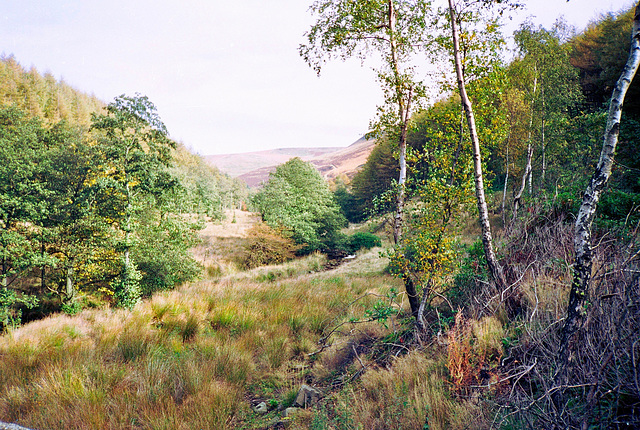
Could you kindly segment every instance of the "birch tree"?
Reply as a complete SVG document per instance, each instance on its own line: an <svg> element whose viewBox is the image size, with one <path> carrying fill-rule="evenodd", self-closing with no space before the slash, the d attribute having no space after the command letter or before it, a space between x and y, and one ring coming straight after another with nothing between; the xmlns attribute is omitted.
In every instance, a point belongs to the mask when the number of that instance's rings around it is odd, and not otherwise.
<svg viewBox="0 0 640 430"><path fill-rule="evenodd" d="M478 135L472 103L466 91L465 73L461 54L459 28L461 14L456 8L454 0L448 0L448 13L453 49L454 63L457 83L462 105L465 113L473 152L474 180L477 205L482 235L482 241L488 268L497 287L501 292L507 286L503 270L497 259L493 246L493 241L484 188L484 180L482 168L482 160ZM480 1L480 5L493 3L489 1Z"/></svg>
<svg viewBox="0 0 640 430"><path fill-rule="evenodd" d="M540 186L544 188L547 169L547 150L549 143L548 134L554 135L553 131L562 118L566 118L569 108L581 100L581 93L578 81L578 72L569 62L569 45L562 45L561 33L565 28L564 22L558 21L550 31L527 22L514 34L520 57L512 65L512 69L518 71L518 79L514 81L514 85L526 93L529 105L526 161L520 185L513 199L514 220L515 219L526 187L528 186L529 195L533 195L533 159L535 147L539 146L540 162Z"/></svg>
<svg viewBox="0 0 640 430"><path fill-rule="evenodd" d="M398 145L399 171L393 232L395 245L402 243L407 174L407 137L412 113L424 95L423 85L415 77L415 72L411 64L411 58L418 46L424 45L425 30L428 20L429 2L422 0L363 0L359 1L345 0L318 0L310 7L312 13L317 16L317 21L306 35L308 43L300 46L300 53L304 60L319 73L326 60L334 58L346 59L353 57L363 60L373 53L381 58L381 65L376 69L384 95L384 104L379 107L379 114L374 126L377 136L395 140ZM403 276L412 311L416 317L419 307L419 299L411 277L407 274Z"/></svg>
<svg viewBox="0 0 640 430"><path fill-rule="evenodd" d="M563 383L566 378L568 365L571 360L571 353L575 346L573 342L576 334L584 322L587 313L588 299L588 293L592 272L592 255L591 232L593 222L601 194L610 177L617 145L623 104L627 92L640 64L640 1L636 7L634 16L631 47L628 58L620 77L617 82L611 97L603 140L603 145L597 167L586 188L578 214L575 225L574 247L576 256L573 268L573 280L571 286L566 319L562 330L560 347L561 359L561 364L556 376L556 382Z"/></svg>

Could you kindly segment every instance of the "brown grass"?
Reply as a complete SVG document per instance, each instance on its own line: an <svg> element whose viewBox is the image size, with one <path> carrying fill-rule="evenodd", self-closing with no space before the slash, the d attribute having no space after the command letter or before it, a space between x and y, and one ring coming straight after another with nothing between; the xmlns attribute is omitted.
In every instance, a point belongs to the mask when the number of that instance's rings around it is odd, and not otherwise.
<svg viewBox="0 0 640 430"><path fill-rule="evenodd" d="M353 324L349 320L363 320L367 309L392 287L401 290L401 282L383 273L387 263L379 255L379 249L373 249L332 271L323 271L324 257L315 255L281 265L263 267L244 272L224 270L173 291L157 294L131 310L91 309L72 317L59 314L27 325L0 338L0 419L39 429L209 429L264 428L290 404L302 382L322 387L329 394L318 408L298 414L290 428L364 428L369 429L422 428L428 418L430 428L465 428L463 423L479 423L480 406L453 398L444 354L438 353L430 358L418 350L391 360L386 368L377 364L378 342L401 326L396 320L386 328L377 323ZM195 252L209 264L227 264L224 247L243 238L234 235L252 223L250 216L236 226L219 226L228 236L211 238ZM252 413L251 405L262 400L278 406L263 417ZM218 229L209 225L205 237ZM328 337L329 332L342 323L346 323ZM320 352L320 338L328 348ZM401 305L407 312L406 300Z"/></svg>

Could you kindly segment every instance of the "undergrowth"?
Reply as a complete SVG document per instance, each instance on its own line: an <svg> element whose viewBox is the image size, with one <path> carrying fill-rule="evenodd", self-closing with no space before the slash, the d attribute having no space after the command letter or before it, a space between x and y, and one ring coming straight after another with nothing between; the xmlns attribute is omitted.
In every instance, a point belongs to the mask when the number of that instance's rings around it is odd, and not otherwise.
<svg viewBox="0 0 640 430"><path fill-rule="evenodd" d="M417 336L401 281L389 275L380 248L359 252L356 258L328 271L325 256L315 254L279 265L260 267L247 271L216 271L212 276L170 292L162 292L128 310L88 309L73 316L61 314L25 325L0 338L0 421L16 422L35 429L157 428L265 429L287 427L297 429L482 429L551 428L559 422L565 428L606 428L625 422L638 425L637 356L638 302L635 231L599 235L592 299L594 304L574 362L571 387L554 387L552 379L571 271L571 226L556 214L530 212L512 227L499 249L511 287L500 294L486 288L487 280L477 245L471 243L450 286L426 312L427 332ZM319 388L324 395L318 404L285 419L283 410L292 406L302 383ZM251 408L262 401L269 405L266 415L257 414Z"/></svg>

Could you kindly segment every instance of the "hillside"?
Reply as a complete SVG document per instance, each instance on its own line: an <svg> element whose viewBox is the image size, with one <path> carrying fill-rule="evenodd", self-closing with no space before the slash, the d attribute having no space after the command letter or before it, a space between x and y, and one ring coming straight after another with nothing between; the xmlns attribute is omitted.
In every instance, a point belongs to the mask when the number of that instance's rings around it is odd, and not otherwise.
<svg viewBox="0 0 640 430"><path fill-rule="evenodd" d="M322 174L326 179L332 179L343 174L351 178L363 164L364 165L375 144L373 140L367 140L362 138L345 148L336 147L318 148L287 148L239 154L211 155L205 157L207 162L233 177L237 177L243 180L251 187L255 187L268 179L270 173L274 170L276 166L285 162L292 158L297 157L313 164Z"/></svg>
<svg viewBox="0 0 640 430"><path fill-rule="evenodd" d="M26 112L31 116L38 117L48 124L52 124L62 120L87 127L90 122L92 113L97 112L107 105L93 95L87 94L77 90L62 80L58 80L50 73L40 74L33 66L28 70L19 63L13 55L8 56L0 56L0 106L15 106Z"/></svg>
<svg viewBox="0 0 640 430"><path fill-rule="evenodd" d="M238 272L229 268L229 255L242 246L242 235L257 219L252 214L237 211L221 224L208 223L202 234L203 244L196 249L196 257L206 267L204 279L169 292L158 293L131 311L108 309L87 309L75 316L59 314L24 326L0 338L0 421L14 422L36 429L73 428L81 429L108 428L158 428L194 429L279 428L287 422L285 410L294 403L298 388L306 383L322 388L325 395L343 385L342 379L354 376L353 367L357 362L351 351L350 335L331 334L338 342L324 354L318 355L319 341L342 319L363 319L365 310L377 299L370 293L383 294L399 282L383 272L386 260L379 258L377 250L365 252L337 269L324 271L324 257L315 255L280 266L262 267L249 272ZM359 324L358 350L366 364L374 366L364 355L370 347L370 340L393 332L375 321ZM314 409L298 409L293 428L312 428ZM269 411L262 416L251 408L262 402L267 403ZM400 421L413 423L421 417L411 412L411 418ZM353 298L363 294L362 300L352 304Z"/></svg>

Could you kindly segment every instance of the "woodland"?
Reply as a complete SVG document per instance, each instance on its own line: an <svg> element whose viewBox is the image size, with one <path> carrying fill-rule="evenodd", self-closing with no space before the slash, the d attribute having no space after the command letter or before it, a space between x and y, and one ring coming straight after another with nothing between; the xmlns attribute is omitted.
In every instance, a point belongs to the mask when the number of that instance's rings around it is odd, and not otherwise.
<svg viewBox="0 0 640 430"><path fill-rule="evenodd" d="M327 183L311 164L295 158L277 167L260 189L252 192L169 139L153 104L143 95L120 96L108 105L34 69L26 71L12 56L0 60L0 282L0 420L38 428L569 429L640 428L640 106L639 86L633 79L640 61L640 6L597 18L581 33L559 20L549 29L527 21L507 40L502 24L519 5L510 1L452 1L439 8L420 0L316 0L309 9L315 20L299 49L302 59L320 75L325 62L355 58L375 67L384 99L368 135L378 141L366 164L351 179L345 176ZM300 384L317 386L322 397L311 405L295 403Z"/></svg>
<svg viewBox="0 0 640 430"><path fill-rule="evenodd" d="M144 96L121 96L108 105L81 93L49 74L41 75L34 69L27 71L11 56L0 60L0 97L1 219L0 328L5 328L58 311L74 313L87 306L115 305L129 307L156 291L165 290L197 277L201 269L188 250L197 243L197 233L205 217L220 219L225 208L240 205L247 195L246 186L216 171L197 156L170 140L153 104Z"/></svg>

